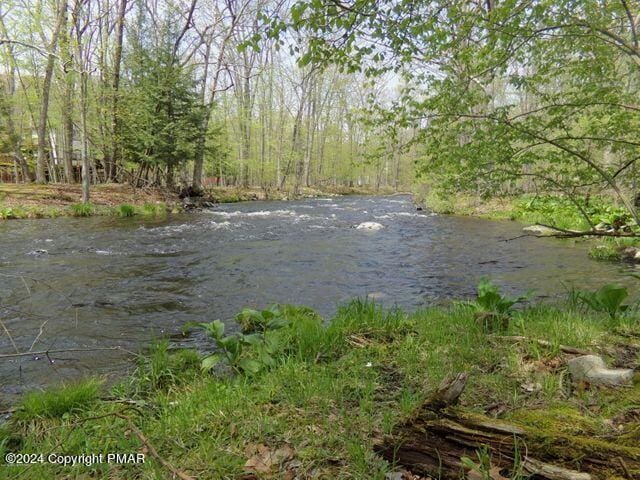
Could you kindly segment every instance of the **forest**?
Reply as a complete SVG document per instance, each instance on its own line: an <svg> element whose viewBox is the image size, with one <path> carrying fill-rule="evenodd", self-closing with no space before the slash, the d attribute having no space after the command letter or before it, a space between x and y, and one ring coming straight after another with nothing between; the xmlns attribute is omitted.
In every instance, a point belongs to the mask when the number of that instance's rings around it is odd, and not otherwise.
<svg viewBox="0 0 640 480"><path fill-rule="evenodd" d="M298 34L280 38L264 35L263 12L278 6L259 1L218 1L168 2L124 1L4 2L0 14L0 55L2 67L1 132L2 175L5 182L84 182L87 193L90 184L114 182L198 189L204 185L235 185L282 189L286 186L363 185L398 187L412 177L410 155L400 149L410 133L405 129L390 136L383 126L364 120L370 96L386 103L390 97L387 81L365 82L364 75L348 74L336 67L300 66L292 52L299 51L310 41L311 35Z"/></svg>
<svg viewBox="0 0 640 480"><path fill-rule="evenodd" d="M318 185L355 185L390 186L398 190L424 186L434 194L468 193L485 199L499 195L550 194L569 200L593 230L590 199L602 195L613 200L636 225L639 40L636 1L539 1L415 2L379 1L329 2L209 1L77 1L4 2L0 12L2 79L0 122L3 180L17 182L84 182L87 196L90 184L112 182L200 189L205 185L250 185L274 189Z"/></svg>

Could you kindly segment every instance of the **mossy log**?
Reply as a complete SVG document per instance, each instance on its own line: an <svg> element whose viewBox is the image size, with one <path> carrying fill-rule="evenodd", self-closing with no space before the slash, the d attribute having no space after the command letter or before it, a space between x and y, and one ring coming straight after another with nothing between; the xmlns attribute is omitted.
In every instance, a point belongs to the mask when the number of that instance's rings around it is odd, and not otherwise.
<svg viewBox="0 0 640 480"><path fill-rule="evenodd" d="M531 478L543 480L585 480L640 479L640 448L620 446L606 440L569 436L556 432L538 431L529 427L522 427L481 415L466 413L453 407L464 388L467 378L466 374L460 374L445 381L411 418L397 426L392 434L384 439L375 450L393 464L405 467L413 473L439 479L455 479L464 478L464 468L461 458L466 457L477 461L477 452L484 448L490 454L493 471L503 472L497 478L509 478L516 468Z"/></svg>

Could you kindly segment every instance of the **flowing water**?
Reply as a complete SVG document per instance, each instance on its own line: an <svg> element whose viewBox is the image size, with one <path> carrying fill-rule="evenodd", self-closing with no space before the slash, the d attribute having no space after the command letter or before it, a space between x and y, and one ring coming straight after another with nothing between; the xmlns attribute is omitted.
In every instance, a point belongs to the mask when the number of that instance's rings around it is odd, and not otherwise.
<svg viewBox="0 0 640 480"><path fill-rule="evenodd" d="M341 302L369 295L386 305L413 309L442 299L472 296L479 277L488 276L511 293L523 293L533 288L540 297L559 295L570 287L594 288L610 281L631 282L625 275L630 267L591 261L587 256L587 244L545 239L527 238L505 241L521 234L521 225L514 222L501 222L417 212L409 196L312 198L298 201L227 204L202 212L172 216L159 220L140 218L96 218L8 221L0 223L0 319L13 339L0 330L0 352L61 350L119 346L137 352L157 338L178 333L188 321L230 320L244 306L263 307L272 302L306 304L329 317ZM100 350L92 352L81 351L0 359L0 403L10 403L21 391L90 374L120 374L131 365L131 357L122 352ZM352 228L362 222L379 222L383 229L367 230ZM196 335L178 342L198 346L202 339Z"/></svg>

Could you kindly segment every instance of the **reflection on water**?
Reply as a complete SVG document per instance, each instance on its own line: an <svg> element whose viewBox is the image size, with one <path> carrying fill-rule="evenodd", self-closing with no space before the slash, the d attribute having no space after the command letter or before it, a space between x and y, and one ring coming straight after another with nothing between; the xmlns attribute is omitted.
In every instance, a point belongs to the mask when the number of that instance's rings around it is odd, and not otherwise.
<svg viewBox="0 0 640 480"><path fill-rule="evenodd" d="M262 306L275 301L310 305L325 315L331 315L339 303L356 296L371 294L380 302L412 309L443 298L471 296L479 277L487 275L513 293L535 289L539 296L555 296L572 285L581 288L599 286L613 279L625 283L625 267L588 260L586 246L550 239L525 238L504 242L520 234L519 224L416 212L408 196L323 198L289 202L262 202L222 205L201 213L172 216L165 220L100 218L9 221L0 223L0 316L20 351L27 351L43 328L34 350L120 346L137 352L155 338L178 332L185 322L229 318L244 306ZM26 389L90 373L121 372L131 360L119 353L101 351L93 353L71 352L52 356L53 364L43 357L29 356L0 363L1 402ZM0 353L12 353L14 348L6 335L0 336ZM363 222L378 222L384 227L378 231L352 228ZM198 336L183 341L198 344Z"/></svg>

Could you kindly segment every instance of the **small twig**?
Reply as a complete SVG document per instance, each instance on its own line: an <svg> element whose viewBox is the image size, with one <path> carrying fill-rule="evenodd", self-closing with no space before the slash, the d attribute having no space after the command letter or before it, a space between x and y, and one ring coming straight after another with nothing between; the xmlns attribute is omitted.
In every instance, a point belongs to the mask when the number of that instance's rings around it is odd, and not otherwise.
<svg viewBox="0 0 640 480"><path fill-rule="evenodd" d="M33 349L33 348L43 333L43 329L46 324L48 321L48 319L41 324L39 332L32 343L30 348L29 351L30 353Z"/></svg>
<svg viewBox="0 0 640 480"><path fill-rule="evenodd" d="M182 480L195 480L195 479L175 467L159 455L155 448L138 428L134 424L130 418L117 412L116 416L126 421L130 430L134 433L147 449L149 453L167 469Z"/></svg>
<svg viewBox="0 0 640 480"><path fill-rule="evenodd" d="M617 459L623 470L627 478L631 479L635 478L631 475L631 473L628 467L622 457L618 456Z"/></svg>
<svg viewBox="0 0 640 480"><path fill-rule="evenodd" d="M0 325L9 338L10 341L16 352L19 353L19 350L12 337L9 331L2 320L0 320Z"/></svg>
<svg viewBox="0 0 640 480"><path fill-rule="evenodd" d="M85 348L80 348L60 349L40 351L32 352L33 351L25 352L20 352L13 354L0 354L0 359L18 357L38 355L47 356L51 354L57 353L80 352L108 351L114 351L116 350L125 352L138 357L138 354L125 349L119 346L113 347L107 347Z"/></svg>
<svg viewBox="0 0 640 480"><path fill-rule="evenodd" d="M538 339L530 339L524 336L496 336L497 339L519 342L528 341L535 341L538 345L546 347L552 347L557 346L554 344L546 340ZM558 349L564 353L578 355L589 355L594 353L576 348L560 344L557 345Z"/></svg>

